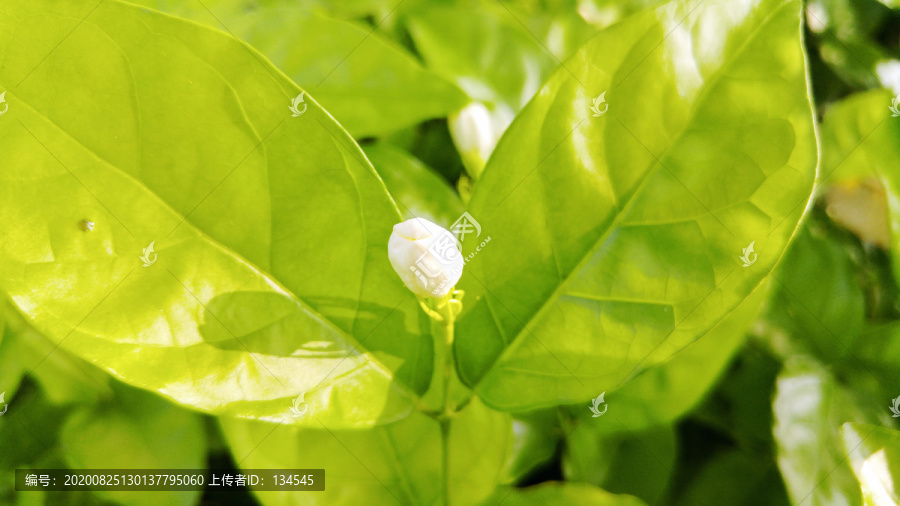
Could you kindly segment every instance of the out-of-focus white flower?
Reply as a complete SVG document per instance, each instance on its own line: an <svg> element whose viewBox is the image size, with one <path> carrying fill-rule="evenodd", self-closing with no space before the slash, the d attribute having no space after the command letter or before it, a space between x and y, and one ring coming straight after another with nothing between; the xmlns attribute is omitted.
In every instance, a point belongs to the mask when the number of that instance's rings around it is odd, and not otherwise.
<svg viewBox="0 0 900 506"><path fill-rule="evenodd" d="M830 22L827 9L825 7L820 1L813 1L808 4L806 11L807 23L813 33L823 33L828 27Z"/></svg>
<svg viewBox="0 0 900 506"><path fill-rule="evenodd" d="M889 60L882 60L876 64L876 74L882 86L891 90L896 95L900 95L900 61L894 59Z"/></svg>
<svg viewBox="0 0 900 506"><path fill-rule="evenodd" d="M388 253L391 264L406 286L418 296L440 298L451 291L461 277L464 262L457 239L446 229L423 218L414 218L395 225L388 244Z"/></svg>
<svg viewBox="0 0 900 506"><path fill-rule="evenodd" d="M499 106L493 113L483 104L479 102L473 102L461 110L458 114L449 116L449 128L453 139L459 151L467 170L474 179L479 178L486 162L495 148L498 141L514 116Z"/></svg>

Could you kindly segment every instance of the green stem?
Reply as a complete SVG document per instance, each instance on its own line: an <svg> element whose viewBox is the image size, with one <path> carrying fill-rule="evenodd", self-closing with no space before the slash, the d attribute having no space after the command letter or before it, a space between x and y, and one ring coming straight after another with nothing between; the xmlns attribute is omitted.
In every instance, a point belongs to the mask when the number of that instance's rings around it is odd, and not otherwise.
<svg viewBox="0 0 900 506"><path fill-rule="evenodd" d="M443 373L444 379L444 396L444 406L443 415L441 419L441 430L443 457L444 505L449 506L449 448L450 426L451 416L453 412L451 405L451 400L449 395L451 379L453 371L453 358L452 345L454 334L454 326L453 315L448 310L445 322L444 361Z"/></svg>
<svg viewBox="0 0 900 506"><path fill-rule="evenodd" d="M440 422L442 450L442 473L443 495L443 503L445 506L449 506L449 446L450 424L449 418L443 418Z"/></svg>
<svg viewBox="0 0 900 506"><path fill-rule="evenodd" d="M438 417L441 434L442 456L442 476L443 502L445 506L449 505L449 441L452 415L455 411L450 398L450 387L454 368L452 347L454 334L454 312L449 297L434 302L432 307L440 317L432 319L432 333L434 337L435 353L442 358L440 366L440 373L435 375L435 379L440 379L442 395L442 410Z"/></svg>
<svg viewBox="0 0 900 506"><path fill-rule="evenodd" d="M451 380L454 370L453 355L454 321L453 316L449 310L445 315L444 330L443 349L444 353L443 370L443 379L444 377L443 390L444 408L443 413L445 417L449 417L454 411L451 406L450 391Z"/></svg>

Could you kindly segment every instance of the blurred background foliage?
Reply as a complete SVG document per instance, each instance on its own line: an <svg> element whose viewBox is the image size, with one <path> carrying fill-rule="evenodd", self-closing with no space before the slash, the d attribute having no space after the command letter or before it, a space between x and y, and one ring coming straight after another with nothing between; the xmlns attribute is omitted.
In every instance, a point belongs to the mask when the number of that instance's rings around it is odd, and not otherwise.
<svg viewBox="0 0 900 506"><path fill-rule="evenodd" d="M806 3L806 44L820 134L821 160L814 204L793 245L770 280L719 326L664 365L647 371L607 398L617 424L578 424L574 406L514 415L512 452L506 464L506 484L519 487L560 480L583 483L566 490L573 502L611 504L593 485L614 493L629 493L652 505L896 504L896 498L877 494L879 477L863 471L867 457L881 450L890 476L897 476L900 439L888 408L900 391L900 119L881 125L892 98L900 93L900 8L895 0L814 0ZM359 0L331 1L141 0L136 3L227 31L257 48L319 101L360 143L393 195L412 213L448 225L465 208L471 181L477 180L496 141L553 70L594 34L629 15L661 5L662 0L531 0L513 1ZM17 467L114 468L236 468L246 456L225 441L219 420L179 408L150 393L129 387L58 348L31 328L7 305L0 323L0 381L12 414L27 403L23 416L0 417L0 502L4 504L254 504L263 496L190 492L94 494L14 494L11 471ZM538 504L549 491L547 486L527 492L500 490L495 500L508 504ZM491 142L470 143L465 131L488 122ZM265 504L300 503L296 496L264 497Z"/></svg>

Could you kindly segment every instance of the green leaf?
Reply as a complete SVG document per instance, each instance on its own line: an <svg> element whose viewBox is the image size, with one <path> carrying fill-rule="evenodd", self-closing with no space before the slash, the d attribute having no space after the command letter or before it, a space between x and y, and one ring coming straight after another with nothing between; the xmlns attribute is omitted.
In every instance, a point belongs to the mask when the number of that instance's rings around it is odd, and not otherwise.
<svg viewBox="0 0 900 506"><path fill-rule="evenodd" d="M506 466L505 474L511 482L518 482L545 465L555 465L554 457L556 456L559 442L563 435L559 427L559 418L556 408L525 413L515 414L512 419L513 429L513 441L511 451Z"/></svg>
<svg viewBox="0 0 900 506"><path fill-rule="evenodd" d="M179 408L149 393L117 384L115 401L76 412L68 418L59 435L64 457L70 469L200 469L206 466L205 436L200 416ZM101 492L96 495L106 500L129 506L158 505L194 505L200 497L200 491L118 492Z"/></svg>
<svg viewBox="0 0 900 506"><path fill-rule="evenodd" d="M670 3L654 12L630 18L601 32L559 69L507 131L474 190L469 210L492 242L469 263L460 288L467 291L467 312L459 319L456 349L461 377L491 406L506 410L524 410L553 404L582 402L615 387L641 369L660 363L719 323L762 282L786 249L809 198L815 173L816 149L800 34L799 4L778 0L761 0L736 13L727 2ZM609 108L604 116L592 117L592 99L604 92ZM758 258L745 268L739 258L752 241ZM478 246L477 240L463 243L467 255ZM673 62L671 54L692 55Z"/></svg>
<svg viewBox="0 0 900 506"><path fill-rule="evenodd" d="M684 476L687 482L675 501L666 501L665 504L673 504L677 506L693 506L703 504L726 504L730 506L755 506L764 504L768 506L788 506L792 504L787 499L777 470L770 463L749 452L740 450L726 450L716 455L698 471Z"/></svg>
<svg viewBox="0 0 900 506"><path fill-rule="evenodd" d="M898 163L893 157L898 148L889 140L897 131L895 122L891 120L892 95L888 90L879 89L854 94L830 107L824 117L821 132L823 150L822 161L823 182L830 184L849 179L857 179L885 173L890 174Z"/></svg>
<svg viewBox="0 0 900 506"><path fill-rule="evenodd" d="M890 227L890 239L891 259L895 279L900 281L900 125L891 114L892 98L890 91L881 89L853 95L847 99L834 105L825 117L822 129L823 161L823 174L829 183L850 179L858 179L873 176L879 179L887 194L888 219Z"/></svg>
<svg viewBox="0 0 900 506"><path fill-rule="evenodd" d="M472 123L455 115L450 117L450 130L469 173L475 178L479 177L491 151L514 117L531 98L555 68L597 30L590 26L571 8L548 12L528 13L507 2L479 2L463 1L452 5L425 3L410 11L407 23L416 48L431 69L458 84L469 96L487 109L486 120L476 133L471 132ZM473 143L472 136L484 139ZM479 150L474 147L483 143L485 147Z"/></svg>
<svg viewBox="0 0 900 506"><path fill-rule="evenodd" d="M445 180L415 157L403 150L386 143L380 143L364 147L365 153L383 180L388 190L398 204L406 219L417 217L423 217L446 228L450 227L462 214L466 210L457 193L449 186Z"/></svg>
<svg viewBox="0 0 900 506"><path fill-rule="evenodd" d="M56 3L18 0L0 5L0 33L34 35L3 38L0 83L10 107L0 123L0 144L6 168L0 173L0 217L7 225L0 254L0 285L36 329L61 346L132 384L205 411L309 425L317 418L333 426L367 426L404 417L431 380L432 341L416 300L395 275L387 259L387 240L400 215L376 173L350 137L308 96L305 114L293 118L288 108L300 90L256 52L222 32L116 1ZM309 417L291 417L292 402L303 393ZM96 223L91 232L79 226L85 218ZM153 243L156 257L145 253Z"/></svg>
<svg viewBox="0 0 900 506"><path fill-rule="evenodd" d="M650 504L655 504L665 489L673 469L676 451L676 436L672 426L664 426L639 432L629 431L616 436L605 435L594 430L590 423L584 423L577 426L566 438L567 443L562 465L566 480L591 483L611 492L636 496Z"/></svg>
<svg viewBox="0 0 900 506"><path fill-rule="evenodd" d="M19 344L16 339L16 332L7 322L7 308L0 306L0 341L0 385L0 393L5 392L5 396L7 403L14 396L23 377L27 371L27 366L18 358L19 350Z"/></svg>
<svg viewBox="0 0 900 506"><path fill-rule="evenodd" d="M396 13L409 6L405 3L397 5L397 2L389 0L345 0L341 2L336 2L325 0L310 0L303 3L323 10L343 19L365 18L370 17L376 20L382 20L382 23L388 23L393 20L388 16L392 13ZM414 3L419 0L409 0L409 3Z"/></svg>
<svg viewBox="0 0 900 506"><path fill-rule="evenodd" d="M26 501L37 499L29 495L15 492L14 470L21 468L66 468L57 444L58 433L68 410L48 401L41 390L31 381L24 380L14 399L7 396L6 400L10 405L5 415L0 418L0 439L2 443L0 454L0 503L10 505L43 504L43 501L32 503ZM0 366L6 367L8 362L4 361Z"/></svg>
<svg viewBox="0 0 900 506"><path fill-rule="evenodd" d="M503 107L513 115L526 104L560 62L574 52L592 31L586 25L574 12L568 10L566 16L530 15L505 5L463 1L456 4L424 3L408 14L407 24L416 47L430 68L456 82L473 99L487 104L492 108ZM521 22L537 20L547 23L557 23L556 37L574 37L573 41L557 39L551 50L545 46L551 27L535 27L531 32Z"/></svg>
<svg viewBox="0 0 900 506"><path fill-rule="evenodd" d="M861 485L863 497L867 506L892 506L900 504L900 494L896 487L900 480L900 432L891 428L857 423L846 423L840 428L845 450L848 454L854 472Z"/></svg>
<svg viewBox="0 0 900 506"><path fill-rule="evenodd" d="M841 425L847 422L872 422L873 418L851 393L841 385L817 362L800 356L787 361L777 381L777 390L773 406L776 422L773 430L778 450L778 464L790 496L794 504L831 505L836 497L842 497L847 505L862 504L860 492L841 442L839 432Z"/></svg>
<svg viewBox="0 0 900 506"><path fill-rule="evenodd" d="M858 279L856 266L841 243L829 236L824 228L810 220L801 229L781 264L775 277L773 296L770 302L769 319L794 338L791 342L804 352L814 354L830 364L848 356L864 326L866 312L864 295Z"/></svg>
<svg viewBox="0 0 900 506"><path fill-rule="evenodd" d="M615 416L615 422L591 424L592 430L599 434L612 434L624 431L637 431L673 422L695 407L718 380L736 352L745 343L745 332L755 317L767 293L766 285L760 285L751 295L707 333L672 357L668 362L648 370L609 394L608 401ZM587 417L588 413L582 404L576 408L577 415Z"/></svg>
<svg viewBox="0 0 900 506"><path fill-rule="evenodd" d="M606 27L620 21L626 17L647 10L658 7L669 0L587 0L578 3L578 10L581 15L594 26L602 27Z"/></svg>
<svg viewBox="0 0 900 506"><path fill-rule="evenodd" d="M561 482L549 482L544 484L521 489L499 490L495 496L495 500L490 504L502 504L506 506L541 506L551 504L577 504L587 506L643 506L647 504L635 497L626 495L615 495L588 484Z"/></svg>
<svg viewBox="0 0 900 506"><path fill-rule="evenodd" d="M867 88L878 86L881 81L878 73L879 65L889 60L889 54L873 41L863 38L843 40L833 33L827 32L820 35L820 44L819 51L822 58L842 80L856 87Z"/></svg>
<svg viewBox="0 0 900 506"><path fill-rule="evenodd" d="M773 415L771 405L777 377L783 364L768 350L761 346L758 340L752 338L729 365L727 372L716 384L715 389L691 415L690 420L700 423L719 434L726 436L743 448L755 450L758 454L760 449L765 449L765 456L774 466L774 456L769 455L769 448L774 447L772 435ZM753 327L760 325L758 321Z"/></svg>
<svg viewBox="0 0 900 506"><path fill-rule="evenodd" d="M890 53L880 46L877 41L878 35L889 16L889 10L874 0L816 0L808 3L806 9L807 25L813 35L811 43L817 46L819 56L843 81L854 86L866 88L878 86L883 77L878 66L889 60Z"/></svg>
<svg viewBox="0 0 900 506"><path fill-rule="evenodd" d="M7 307L5 312L8 322L6 339L0 349L0 371L17 371L21 374L27 373L40 385L44 392L44 396L50 403L67 405L76 404L86 405L111 397L113 393L109 385L109 376L81 359L59 349L54 343L31 328L13 308ZM0 372L0 379L5 374Z"/></svg>
<svg viewBox="0 0 900 506"><path fill-rule="evenodd" d="M900 378L900 322L895 321L880 325L872 325L870 329L857 337L848 358L842 365L841 372L849 375L854 379L871 382L868 386L867 393L879 395L883 398L890 398L897 395L894 387Z"/></svg>
<svg viewBox="0 0 900 506"><path fill-rule="evenodd" d="M418 412L398 422L360 431L337 431L322 423L318 429L304 429L223 418L221 422L235 459L242 468L300 469L325 468L328 484L325 491L304 496L309 505L376 504L400 504L433 505L442 504L442 449L439 422ZM450 466L449 483L450 504L478 504L494 490L507 456L512 437L509 416L488 409L474 399L468 406L452 418L448 445ZM264 506L295 504L297 495L293 492L258 492L254 494Z"/></svg>
<svg viewBox="0 0 900 506"><path fill-rule="evenodd" d="M96 504L98 499L91 494L125 505L160 504L195 504L200 492L171 492L89 493L49 492L43 496L35 494L13 494L12 471L17 468L180 468L202 468L205 464L205 437L200 418L195 414L179 409L155 396L114 381L91 365L55 346L28 326L20 317L9 310L5 315L9 323L3 342L3 350L11 350L10 354L0 353L0 371L17 370L27 374L20 391L7 391L8 411L0 419L0 438L4 445L0 457L0 470L11 479L0 483L0 501L4 504ZM160 448L166 448L165 453L156 452ZM29 502L23 498L28 497L36 502Z"/></svg>
<svg viewBox="0 0 900 506"><path fill-rule="evenodd" d="M368 26L356 22L339 20L318 12L307 10L310 6L281 0L205 0L201 2L185 2L178 0L139 0L135 3L154 8L226 31L253 46L309 93L356 138L383 135L428 119L444 116L461 108L467 101L464 93L451 83L424 68L403 48Z"/></svg>

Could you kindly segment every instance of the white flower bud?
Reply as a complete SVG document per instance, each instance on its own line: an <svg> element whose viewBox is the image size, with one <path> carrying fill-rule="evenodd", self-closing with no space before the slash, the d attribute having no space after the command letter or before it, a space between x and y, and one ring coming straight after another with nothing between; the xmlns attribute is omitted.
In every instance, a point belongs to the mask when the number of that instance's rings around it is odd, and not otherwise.
<svg viewBox="0 0 900 506"><path fill-rule="evenodd" d="M479 102L474 102L463 108L458 114L450 116L449 125L451 135L459 151L467 170L473 178L478 179L486 163L503 132L512 120L512 115L507 116L499 107L493 113L484 105Z"/></svg>
<svg viewBox="0 0 900 506"><path fill-rule="evenodd" d="M446 229L423 218L413 218L394 226L388 245L388 253L391 264L406 286L418 296L440 298L451 291L461 277L464 261L457 239Z"/></svg>

